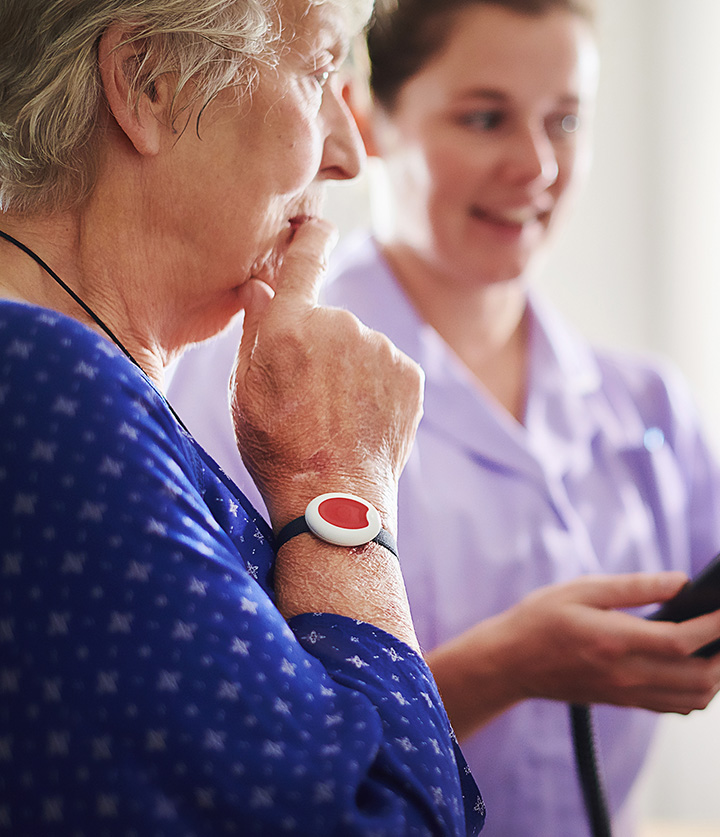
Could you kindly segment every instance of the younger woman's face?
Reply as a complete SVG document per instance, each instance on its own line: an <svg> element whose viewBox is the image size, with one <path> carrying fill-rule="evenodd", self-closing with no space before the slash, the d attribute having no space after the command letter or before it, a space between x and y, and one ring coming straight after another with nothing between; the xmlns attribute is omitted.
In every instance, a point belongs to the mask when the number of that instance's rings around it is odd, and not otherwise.
<svg viewBox="0 0 720 837"><path fill-rule="evenodd" d="M373 134L379 153L385 160L395 202L397 224L386 244L410 255L433 270L462 283L485 284L520 277L545 245L563 206L589 162L589 128L597 80L598 58L593 34L588 23L566 11L552 11L540 16L520 15L493 5L480 4L459 10L445 47L403 85L392 110L376 109Z"/></svg>

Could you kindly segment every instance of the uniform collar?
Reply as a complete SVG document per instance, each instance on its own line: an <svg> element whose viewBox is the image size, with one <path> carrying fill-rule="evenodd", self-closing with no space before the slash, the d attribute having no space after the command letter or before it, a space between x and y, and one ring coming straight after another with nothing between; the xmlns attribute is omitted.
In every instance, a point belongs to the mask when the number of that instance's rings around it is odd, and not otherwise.
<svg viewBox="0 0 720 837"><path fill-rule="evenodd" d="M434 329L422 321L395 278L373 239L367 236L350 238L333 261L326 302L348 308L369 326L386 334L398 347L421 365L426 374L425 411L421 427L453 440L490 466L524 473L546 482L549 477L560 477L577 461L579 445L587 450L600 429L609 432L618 446L636 446L645 431L634 414L617 417L602 398L602 375L598 360L586 341L563 321L552 307L529 294L530 340L529 392L524 426L516 422L490 397Z"/></svg>

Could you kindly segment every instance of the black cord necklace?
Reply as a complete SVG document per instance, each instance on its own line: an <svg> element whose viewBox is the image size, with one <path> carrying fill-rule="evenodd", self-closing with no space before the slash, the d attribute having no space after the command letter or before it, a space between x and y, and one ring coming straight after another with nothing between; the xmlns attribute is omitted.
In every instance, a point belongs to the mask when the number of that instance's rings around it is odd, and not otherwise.
<svg viewBox="0 0 720 837"><path fill-rule="evenodd" d="M93 320L134 365L139 369L148 382L161 397L180 426L190 435L187 427L163 394L159 391L134 357L121 341L105 323L57 274L49 265L29 247L0 229L0 237L15 246L35 261Z"/></svg>
<svg viewBox="0 0 720 837"><path fill-rule="evenodd" d="M26 245L0 229L0 237L12 244L25 253L37 263L64 291L70 295L121 350L136 366L140 367L137 361L112 331L78 295L49 267L45 261Z"/></svg>

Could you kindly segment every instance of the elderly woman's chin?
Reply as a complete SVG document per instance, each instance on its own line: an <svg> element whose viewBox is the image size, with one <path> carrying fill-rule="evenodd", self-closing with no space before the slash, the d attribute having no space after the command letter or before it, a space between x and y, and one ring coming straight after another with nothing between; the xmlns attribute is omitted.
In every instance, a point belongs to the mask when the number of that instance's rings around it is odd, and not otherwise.
<svg viewBox="0 0 720 837"><path fill-rule="evenodd" d="M295 233L296 226L289 222L274 239L253 261L246 260L240 275L230 275L216 284L214 294L207 286L205 276L198 279L198 287L203 289L195 298L192 304L181 303L174 293L171 303L172 308L178 307L176 320L180 325L181 334L174 339L173 355L187 346L205 341L227 330L237 317L248 309L256 310L274 296L285 255Z"/></svg>
<svg viewBox="0 0 720 837"><path fill-rule="evenodd" d="M190 346L211 339L227 330L235 321L238 316L242 316L246 310L252 308L262 296L272 298L272 291L264 284L250 278L210 300L193 311L186 309L177 321L178 327L168 346L170 356L175 357Z"/></svg>
<svg viewBox="0 0 720 837"><path fill-rule="evenodd" d="M279 277L286 254L295 234L298 225L292 219L283 226L275 239L272 247L268 249L254 261L249 273L249 279L259 281L269 286L272 291L276 290Z"/></svg>

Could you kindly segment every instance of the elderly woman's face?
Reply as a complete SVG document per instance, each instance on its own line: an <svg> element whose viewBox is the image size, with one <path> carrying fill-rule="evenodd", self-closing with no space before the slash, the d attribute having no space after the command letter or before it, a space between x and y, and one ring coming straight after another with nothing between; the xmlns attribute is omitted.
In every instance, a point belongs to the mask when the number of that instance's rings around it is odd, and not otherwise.
<svg viewBox="0 0 720 837"><path fill-rule="evenodd" d="M201 121L199 138L191 125L176 143L170 163L170 187L163 197L164 214L174 229L175 246L181 248L190 267L186 280L184 313L191 318L195 304L202 316L195 325L207 333L192 335L193 340L203 338L223 327L242 305L242 285L251 277L258 277L273 285L276 264L291 237L293 225L301 217L319 214L324 180L354 177L360 169L362 150L356 128L342 100L335 71L347 50L348 33L344 29L344 16L332 2L307 8L307 0L284 0L281 6L286 27L286 48L276 68L262 68L252 96L238 101L230 90L211 104ZM196 301L189 296L199 290Z"/></svg>

